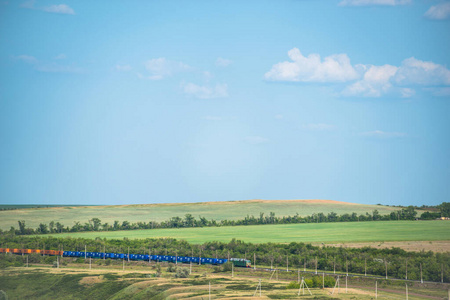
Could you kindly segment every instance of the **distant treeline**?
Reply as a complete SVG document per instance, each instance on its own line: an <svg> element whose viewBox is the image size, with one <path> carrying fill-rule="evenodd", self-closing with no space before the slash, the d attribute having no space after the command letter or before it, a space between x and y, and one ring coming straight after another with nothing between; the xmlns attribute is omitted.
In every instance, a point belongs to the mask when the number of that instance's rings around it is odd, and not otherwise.
<svg viewBox="0 0 450 300"><path fill-rule="evenodd" d="M198 245L175 239L106 239L98 238L94 239L74 238L70 237L62 238L47 236L36 236L32 237L18 236L0 236L0 248L9 248L44 249L74 251L85 251L85 245L88 252L124 253L139 254L166 255L191 256L195 257L242 258L250 259L253 265L255 264L254 257L256 257L256 267L271 266L275 268L283 268L296 271L304 268L315 270L316 266L319 272L324 271L330 272L353 273L383 276L390 278L404 279L407 271L407 278L413 280L421 280L421 274L424 281L450 282L450 252L442 253L434 253L430 251L407 252L399 248L383 249L378 249L367 247L361 248L325 247L313 246L309 244L292 242L288 244L265 243L255 244L233 239L229 243L219 242L208 242ZM24 260L23 256L0 255L0 269L7 257L16 257L23 266ZM84 259L77 259L82 263Z"/></svg>
<svg viewBox="0 0 450 300"><path fill-rule="evenodd" d="M48 224L41 223L36 229L26 227L25 221L21 220L18 221L19 228L11 227L9 231L2 231L0 228L0 234L26 235L55 233L72 232L101 231L133 230L142 229L171 228L206 227L227 226L237 226L254 225L277 224L315 223L332 222L347 222L370 221L405 220L416 220L414 219L429 220L450 216L450 203L443 203L439 206L440 212L425 212L421 214L420 218L417 218L417 212L412 205L386 215L380 215L378 210L374 210L372 214L368 213L359 215L355 212L350 214L346 213L341 215L331 212L326 215L323 213L313 214L302 218L298 213L293 216L276 217L274 212L270 212L268 216L261 212L259 217L252 216L247 215L244 219L236 220L225 220L217 221L213 219L209 220L201 216L197 219L190 214L186 214L183 218L176 216L166 221L158 222L154 221L130 223L129 221L116 221L112 224L104 223L98 218L93 218L83 224L77 221L72 227L66 226L59 222L52 221Z"/></svg>

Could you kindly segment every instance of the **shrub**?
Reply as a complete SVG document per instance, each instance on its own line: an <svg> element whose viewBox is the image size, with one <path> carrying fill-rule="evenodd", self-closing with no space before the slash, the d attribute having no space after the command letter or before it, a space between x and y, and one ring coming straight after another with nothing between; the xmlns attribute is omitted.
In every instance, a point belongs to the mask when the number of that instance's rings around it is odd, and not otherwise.
<svg viewBox="0 0 450 300"><path fill-rule="evenodd" d="M189 276L189 269L187 268L178 268L176 271L175 277L178 278L188 278Z"/></svg>
<svg viewBox="0 0 450 300"><path fill-rule="evenodd" d="M286 289L299 289L300 285L298 282L293 282L295 281L291 282L287 285Z"/></svg>

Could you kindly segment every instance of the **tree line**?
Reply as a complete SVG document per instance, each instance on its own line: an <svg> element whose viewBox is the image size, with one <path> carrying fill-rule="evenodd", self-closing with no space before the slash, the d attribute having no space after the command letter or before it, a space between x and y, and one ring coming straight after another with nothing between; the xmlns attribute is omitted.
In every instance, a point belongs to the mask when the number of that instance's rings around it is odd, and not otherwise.
<svg viewBox="0 0 450 300"><path fill-rule="evenodd" d="M256 217L252 215L247 215L244 219L232 220L222 220L218 221L213 219L209 220L201 216L197 219L191 214L187 214L182 218L178 216L170 218L169 220L160 222L154 221L144 222L114 221L111 225L107 222L103 223L99 218L93 218L84 223L76 221L72 227L66 226L59 222L51 221L48 225L44 223L40 223L37 228L33 228L27 227L24 220L18 220L18 230L12 225L9 231L2 231L0 228L0 234L5 234L26 235L56 233L70 232L103 231L133 230L144 229L169 228L207 227L224 226L237 226L254 225L277 224L315 223L332 222L347 222L370 221L405 220L413 220L417 219L426 220L436 219L442 216L446 217L450 216L450 203L443 203L438 206L441 211L433 212L425 212L421 214L420 218L417 218L417 212L413 206L409 206L400 210L389 213L391 214L381 215L376 209L371 213L362 214L358 215L356 212L339 215L335 212L331 212L326 215L323 213L315 213L308 216L302 217L297 213L293 216L287 216L277 217L273 211L266 215L262 212Z"/></svg>
<svg viewBox="0 0 450 300"><path fill-rule="evenodd" d="M39 236L29 237L8 235L10 236L0 236L0 248L19 248L63 250L72 251L84 251L85 245L88 252L126 253L160 255L169 255L216 258L243 258L250 259L258 267L288 268L295 271L304 269L315 270L316 266L318 271L345 273L352 273L383 276L390 278L405 279L406 275L408 279L441 282L450 282L450 252L443 253L425 252L407 252L399 248L383 249L377 249L369 247L357 248L350 248L322 246L314 246L310 244L293 242L288 244L265 243L259 244L254 244L234 239L227 243L221 242L208 242L201 244L192 244L185 241L170 238L162 239L106 239L98 238L94 239L74 238L69 237L63 238L51 236ZM4 256L0 255L0 261Z"/></svg>

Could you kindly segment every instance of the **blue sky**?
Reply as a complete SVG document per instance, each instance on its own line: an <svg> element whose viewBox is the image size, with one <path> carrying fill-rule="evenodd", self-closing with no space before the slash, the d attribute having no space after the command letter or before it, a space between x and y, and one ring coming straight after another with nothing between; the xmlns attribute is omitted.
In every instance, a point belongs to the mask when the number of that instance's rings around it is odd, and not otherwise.
<svg viewBox="0 0 450 300"><path fill-rule="evenodd" d="M171 1L1 1L0 11L0 204L109 204L187 202L259 199L328 199L360 203L399 205L437 204L450 200L450 1L414 0Z"/></svg>

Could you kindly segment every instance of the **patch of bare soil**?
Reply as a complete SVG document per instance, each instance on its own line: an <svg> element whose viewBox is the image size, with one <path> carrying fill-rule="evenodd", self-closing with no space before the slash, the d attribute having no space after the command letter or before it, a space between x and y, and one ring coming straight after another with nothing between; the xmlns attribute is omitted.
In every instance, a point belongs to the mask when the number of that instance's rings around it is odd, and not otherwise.
<svg viewBox="0 0 450 300"><path fill-rule="evenodd" d="M96 284L103 282L103 275L99 275L101 276L92 276L84 277L78 282L82 285L88 286Z"/></svg>
<svg viewBox="0 0 450 300"><path fill-rule="evenodd" d="M450 252L450 241L399 241L397 242L394 241L390 242L373 242L351 243L345 243L323 244L327 246L350 248L357 248L370 247L380 249L392 248L393 247L400 248L406 251L417 251L415 252L426 251L424 252L430 251L442 253L445 252ZM324 245L320 244L315 244L318 245Z"/></svg>

